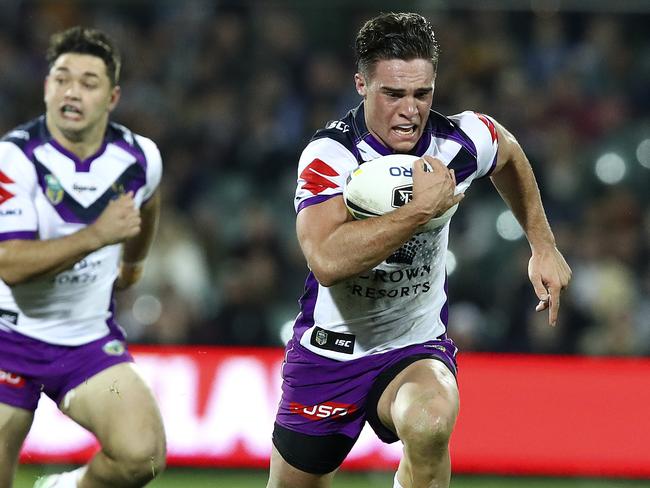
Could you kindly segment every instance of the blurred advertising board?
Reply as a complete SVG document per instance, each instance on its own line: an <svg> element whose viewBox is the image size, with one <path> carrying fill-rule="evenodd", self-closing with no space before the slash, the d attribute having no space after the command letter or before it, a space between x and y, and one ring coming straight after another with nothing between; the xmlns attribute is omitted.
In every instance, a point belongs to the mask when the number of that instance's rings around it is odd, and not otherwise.
<svg viewBox="0 0 650 488"><path fill-rule="evenodd" d="M452 462L456 473L475 473L627 477L650 478L650 359L598 358L460 353L459 362L461 410L452 441ZM261 468L268 467L273 422L280 392L280 369L283 353L282 349L266 348L172 347L132 346L132 350L140 369L151 385L158 399L166 426L170 465ZM93 436L64 417L47 397L42 397L33 426L21 455L21 461L29 463L82 463L98 448ZM395 469L401 454L401 444L383 445L367 426L344 465L348 469Z"/></svg>

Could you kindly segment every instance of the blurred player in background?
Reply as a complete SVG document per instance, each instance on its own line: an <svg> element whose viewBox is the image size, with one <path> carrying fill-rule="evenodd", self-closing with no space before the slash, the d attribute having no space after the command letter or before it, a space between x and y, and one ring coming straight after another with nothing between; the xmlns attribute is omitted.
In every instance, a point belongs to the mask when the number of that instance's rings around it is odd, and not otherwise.
<svg viewBox="0 0 650 488"><path fill-rule="evenodd" d="M430 232L416 233L417 228L459 202L472 181L488 175L525 230L531 249L529 276L539 300L538 311L549 309L549 324L556 323L561 290L568 285L571 271L558 249L547 221L531 166L515 138L491 117L469 111L448 118L431 110L439 49L430 23L419 14L382 14L364 24L355 41L358 66L354 84L364 101L344 117L316 133L300 157L296 198L297 234L310 271L283 367L283 394L274 426L269 488L329 487L335 472L354 445L366 420L384 442L403 441L403 456L394 480L395 488L449 487L451 472L448 444L459 408L454 344L446 333L448 306L445 265L449 223ZM423 157L413 165L413 201L383 216L354 222L341 198L346 179L360 164L390 153L408 153ZM428 161L434 171L424 172L424 160Z"/></svg>
<svg viewBox="0 0 650 488"><path fill-rule="evenodd" d="M114 318L113 291L130 286L138 280L157 225L160 202L157 190L162 170L161 156L154 142L108 120L120 97L119 79L120 57L111 39L98 30L77 27L53 35L47 54L50 69L45 81L45 115L12 130L0 142L0 358L0 487L11 487L21 446L31 426L41 391L53 399L64 413L96 436L102 448L87 465L71 472L41 478L34 486L63 488L82 487L142 487L164 468L166 452L163 424L153 394L133 366L123 332Z"/></svg>

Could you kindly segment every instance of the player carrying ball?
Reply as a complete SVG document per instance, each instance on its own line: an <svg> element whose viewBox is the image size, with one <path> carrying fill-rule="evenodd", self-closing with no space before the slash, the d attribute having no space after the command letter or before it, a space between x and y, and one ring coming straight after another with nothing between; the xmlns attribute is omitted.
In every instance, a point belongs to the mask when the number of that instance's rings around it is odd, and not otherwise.
<svg viewBox="0 0 650 488"><path fill-rule="evenodd" d="M445 263L450 223L429 232L417 233L419 227L459 202L472 183L488 175L521 224L531 245L529 276L540 302L538 310L549 309L549 324L556 323L561 289L567 286L572 272L557 248L544 211L531 166L515 138L491 117L470 111L447 117L431 111L439 50L430 22L415 13L388 13L366 21L356 39L358 71L355 75L356 90L364 100L346 115L315 134L300 156L295 202L298 239L310 269L283 367L282 399L276 417L268 488L329 488L335 472L350 451L367 421L383 442L402 441L405 450L393 486L405 488L449 487L451 470L448 445L458 411L459 399L456 378L456 346L447 335L448 309ZM365 162L391 153L416 154L431 164L433 172L424 172L422 159L414 163L412 201L390 213L365 220L352 220L341 195L348 175Z"/></svg>

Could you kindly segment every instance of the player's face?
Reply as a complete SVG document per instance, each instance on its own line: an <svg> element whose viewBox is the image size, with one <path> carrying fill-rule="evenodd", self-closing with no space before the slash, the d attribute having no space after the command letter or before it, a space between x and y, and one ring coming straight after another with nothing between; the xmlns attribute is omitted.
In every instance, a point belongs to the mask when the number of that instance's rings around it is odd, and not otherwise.
<svg viewBox="0 0 650 488"><path fill-rule="evenodd" d="M415 59L407 61L398 59L377 61L373 74L366 77L360 73L355 74L355 82L358 93L365 98L365 121L370 132L386 146L397 152L408 152L415 146L423 132L432 103L435 75L432 62L424 59Z"/></svg>
<svg viewBox="0 0 650 488"><path fill-rule="evenodd" d="M103 138L108 116L119 100L119 87L111 85L104 61L100 58L92 55L75 53L65 53L58 57L52 66L45 82L45 99L48 126L71 141L80 142L90 138Z"/></svg>

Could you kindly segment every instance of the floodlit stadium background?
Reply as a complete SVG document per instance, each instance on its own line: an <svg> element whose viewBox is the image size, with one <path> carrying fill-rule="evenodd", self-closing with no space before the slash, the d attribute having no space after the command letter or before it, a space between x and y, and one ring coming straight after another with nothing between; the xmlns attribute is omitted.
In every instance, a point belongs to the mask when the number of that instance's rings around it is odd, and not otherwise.
<svg viewBox="0 0 650 488"><path fill-rule="evenodd" d="M574 281L564 297L558 328L547 328L544 316L533 314L535 298L526 277L527 243L488 181L475 184L453 221L448 266L451 300L450 333L461 347L461 386L463 409L454 441L454 467L462 472L649 478L650 454L616 438L621 431L642 445L650 445L650 427L643 421L649 408L647 371L650 352L650 85L650 1L594 1L342 1L40 1L0 0L0 133L42 113L43 53L50 33L75 24L97 25L115 37L123 52L123 97L114 119L159 142L165 163L163 216L159 235L142 284L120 298L120 319L134 344L200 346L188 358L160 359L167 374L153 379L173 430L204 415L209 387L189 388L185 367L198 367L207 385L213 378L198 354L212 346L271 347L260 357L277 354L294 316L306 269L295 240L292 202L297 156L314 130L359 102L353 87L352 38L363 20L382 10L418 10L433 20L442 48L433 107L446 115L469 109L491 114L517 136L532 161L558 242L574 270ZM219 453L240 452L243 444L210 444L228 438L217 419L250 393L233 391L217 401L214 424L205 424L200 438L181 438L177 448L197 452L194 462L179 453L173 463L264 468L278 379L270 369L263 412L241 424L260 425L250 442L257 461L243 461L238 455L216 462ZM44 400L23 459L26 463L77 462L92 451L80 432L46 422L56 414ZM513 410L512 404L527 394L551 400L547 419L528 403ZM520 376L498 372L478 379L474 375L513 359ZM392 468L396 450L389 455L370 456L375 464L360 467L379 471ZM604 465L576 458L599 445L606 447ZM517 460L492 447L489 441L503 431L503 445L525 456ZM540 439L540 425L561 426L573 445L563 436ZM483 422L484 404L505 416L503 426ZM80 439L86 450L73 456L60 438ZM593 425L592 437L578 437L588 425ZM256 368L255 363L242 356L244 367ZM476 370L473 360L486 360Z"/></svg>

